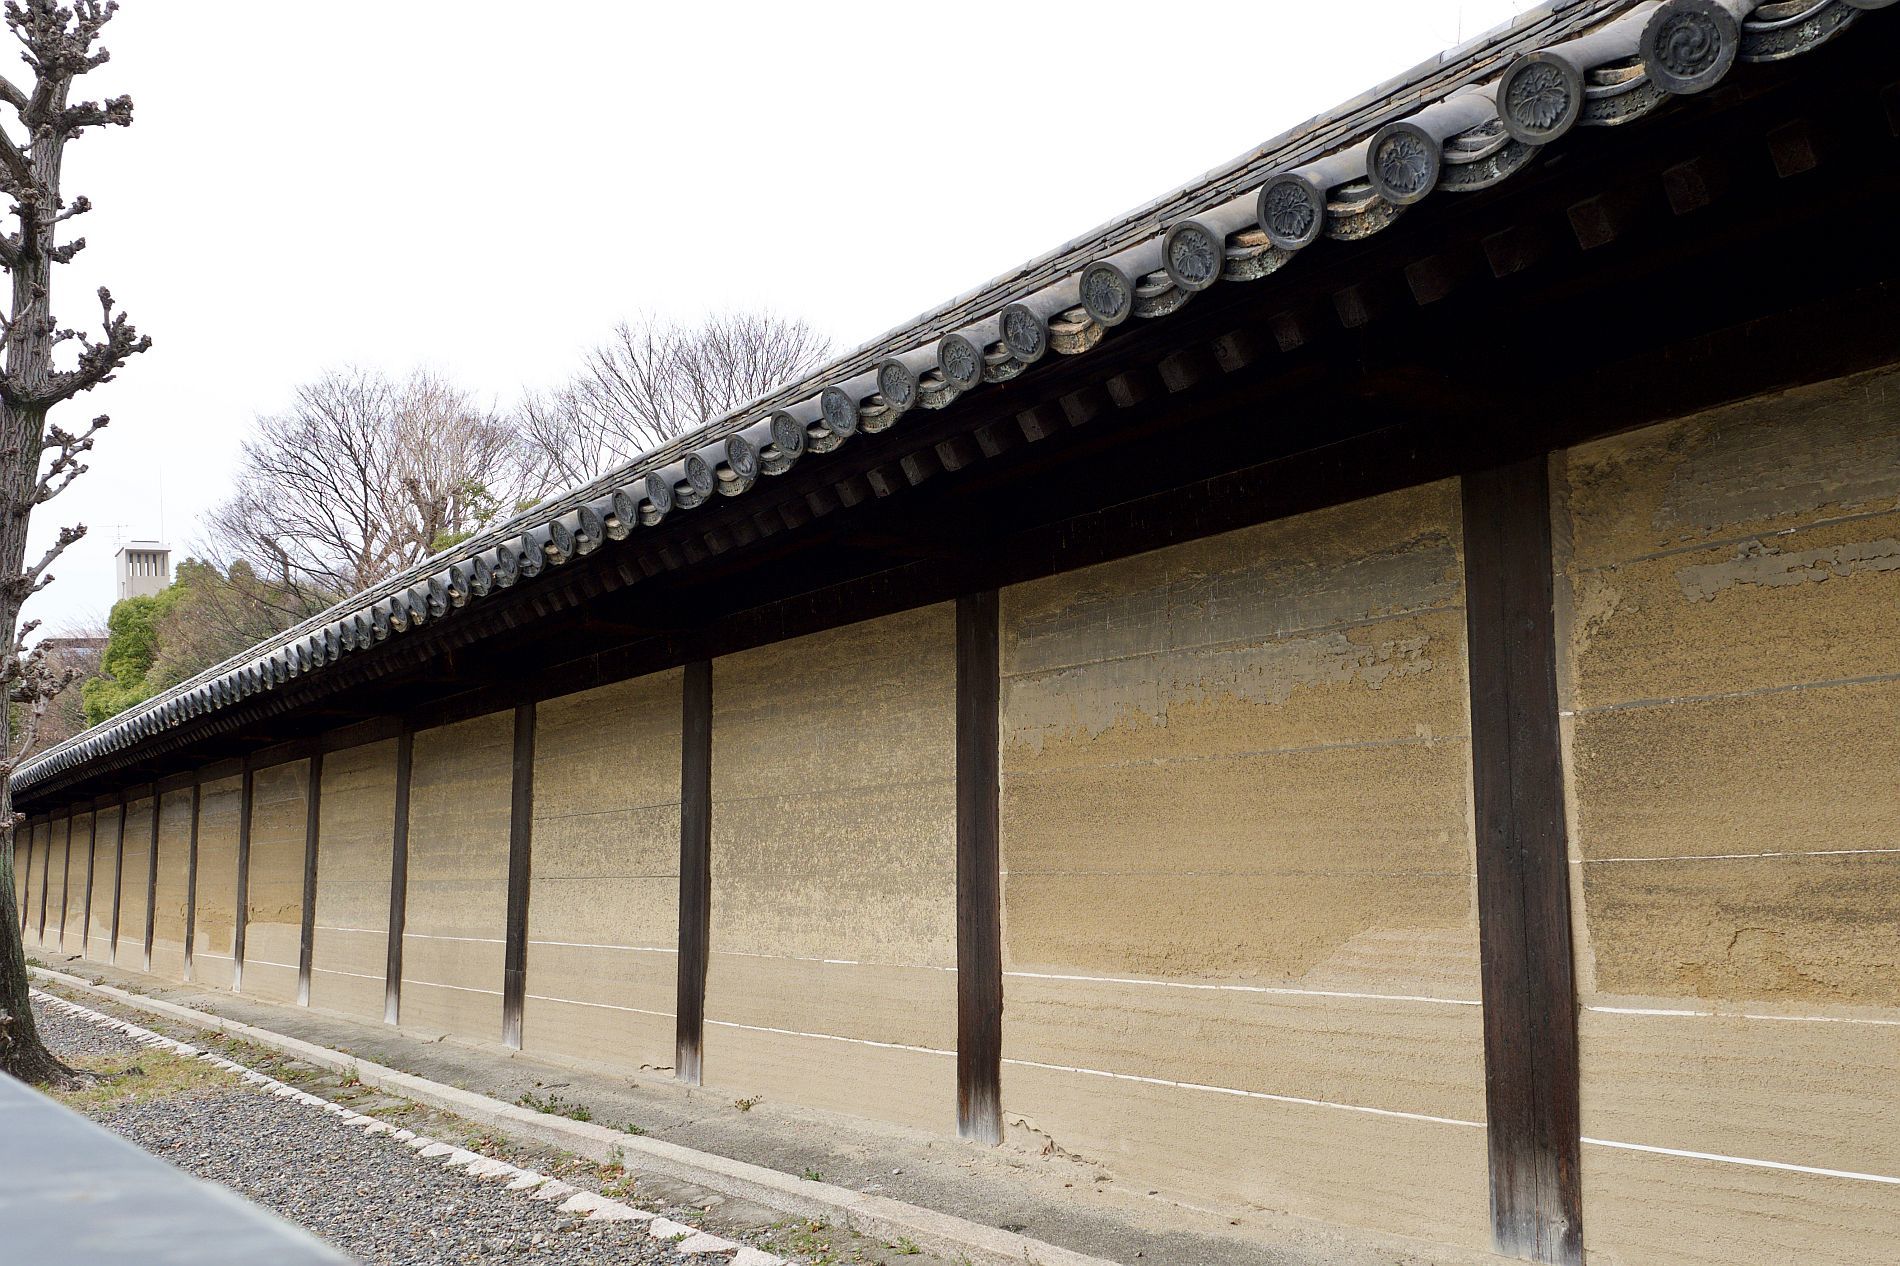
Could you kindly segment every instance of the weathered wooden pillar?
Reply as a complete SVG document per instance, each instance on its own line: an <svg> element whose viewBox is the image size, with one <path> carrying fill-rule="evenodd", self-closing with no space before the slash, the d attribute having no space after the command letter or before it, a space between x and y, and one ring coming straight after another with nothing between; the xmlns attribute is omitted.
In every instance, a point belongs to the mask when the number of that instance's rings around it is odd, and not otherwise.
<svg viewBox="0 0 1900 1266"><path fill-rule="evenodd" d="M1508 1255L1567 1266L1582 1263L1578 1066L1563 775L1558 713L1548 461L1540 457L1463 478L1463 504L1491 1206L1496 1249Z"/></svg>
<svg viewBox="0 0 1900 1266"><path fill-rule="evenodd" d="M958 964L958 1126L961 1137L993 1146L1001 1142L1000 1074L1003 1000L1000 935L999 770L999 712L1000 664L998 592L987 590L959 598L956 609L956 841Z"/></svg>
<svg viewBox="0 0 1900 1266"><path fill-rule="evenodd" d="M40 947L46 947L46 895L53 887L53 817L47 813L46 822L46 858L40 865Z"/></svg>
<svg viewBox="0 0 1900 1266"><path fill-rule="evenodd" d="M504 963L502 1035L505 1046L521 1049L532 859L536 707L532 702L516 706L514 720L510 838Z"/></svg>
<svg viewBox="0 0 1900 1266"><path fill-rule="evenodd" d="M59 949L62 954L65 949L66 926L71 879L72 813L69 807L65 820L65 844L62 856L62 866L61 897L57 932Z"/></svg>
<svg viewBox="0 0 1900 1266"><path fill-rule="evenodd" d="M254 792L254 772L248 758L241 772L236 871L232 990L241 993L248 918L248 892Z"/></svg>
<svg viewBox="0 0 1900 1266"><path fill-rule="evenodd" d="M183 960L183 979L188 982L193 978L200 808L202 783L194 780L191 790L191 814L187 866L187 894Z"/></svg>
<svg viewBox="0 0 1900 1266"><path fill-rule="evenodd" d="M120 937L124 874L123 876L126 820L130 797L122 791L118 798L118 813L116 833L112 905L108 959L111 964L116 965L118 944Z"/></svg>
<svg viewBox="0 0 1900 1266"><path fill-rule="evenodd" d="M319 860L320 806L323 754L320 749L313 752L307 763L305 847L299 945L297 1000L299 1005L309 1006L314 946L315 916Z"/></svg>
<svg viewBox="0 0 1900 1266"><path fill-rule="evenodd" d="M98 803L95 799L89 819L89 833L83 908L81 924L81 940L80 952L83 958L90 953L90 926L95 879L97 842L97 821Z"/></svg>
<svg viewBox="0 0 1900 1266"><path fill-rule="evenodd" d="M44 947L47 907L51 885L51 847L54 824L50 814L47 820L46 855L42 868L42 879L37 926L38 930L38 940L42 948Z"/></svg>
<svg viewBox="0 0 1900 1266"><path fill-rule="evenodd" d="M406 904L410 787L413 750L413 730L405 721L397 738L390 896L386 966L385 1023L399 1024Z"/></svg>
<svg viewBox="0 0 1900 1266"><path fill-rule="evenodd" d="M710 895L712 698L712 661L700 660L685 665L682 695L682 738L680 892L678 931L678 972L676 996L676 1077L687 1084L700 1085L702 1077L704 1006L709 948Z"/></svg>
<svg viewBox="0 0 1900 1266"><path fill-rule="evenodd" d="M155 930L156 898L156 886L159 858L160 824L162 799L158 782L154 781L150 788L151 805L147 863L147 874L142 971L151 972Z"/></svg>

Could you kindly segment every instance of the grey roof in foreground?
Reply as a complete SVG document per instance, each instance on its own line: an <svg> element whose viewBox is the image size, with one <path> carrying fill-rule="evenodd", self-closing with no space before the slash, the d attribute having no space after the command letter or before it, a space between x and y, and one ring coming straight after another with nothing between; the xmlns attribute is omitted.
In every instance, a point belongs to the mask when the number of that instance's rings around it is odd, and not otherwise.
<svg viewBox="0 0 1900 1266"><path fill-rule="evenodd" d="M254 1266L337 1266L350 1260L323 1242L222 1187L185 1174L13 1078L0 1076L0 1227L5 1227L5 1260L23 1263L85 1262L94 1266Z"/></svg>
<svg viewBox="0 0 1900 1266"><path fill-rule="evenodd" d="M1355 240L1378 233L1418 202L1489 188L1527 167L1576 128L1619 127L1723 81L1737 63L1782 60L1823 45L1890 0L1555 0L1303 124L1185 186L1039 257L866 344L816 372L443 552L127 712L50 748L14 773L16 791L358 653L598 549L636 549L640 530L724 496L740 496L802 461L817 461L857 435L899 426L908 411L949 408L962 394L1013 378L1044 357L1086 355L1116 324L1166 317L1217 283L1259 283L1327 240Z"/></svg>

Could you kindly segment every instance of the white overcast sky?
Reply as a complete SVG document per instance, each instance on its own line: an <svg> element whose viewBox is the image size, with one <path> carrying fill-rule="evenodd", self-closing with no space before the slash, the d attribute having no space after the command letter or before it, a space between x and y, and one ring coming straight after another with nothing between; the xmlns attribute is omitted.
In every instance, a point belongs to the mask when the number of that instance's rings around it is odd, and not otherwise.
<svg viewBox="0 0 1900 1266"><path fill-rule="evenodd" d="M113 596L112 555L119 540L161 535L182 555L195 537L197 515L224 496L239 440L256 415L282 408L293 386L341 364L436 368L505 407L522 386L557 381L617 320L644 310L689 320L712 308L761 307L805 318L851 347L1193 177L1527 7L1529 0L1262 0L1222 3L797 4L645 3L640 0L127 0L106 34L112 62L81 81L81 96L133 95L135 126L85 136L68 155L66 192L90 195L97 209L73 226L91 245L56 281L55 310L69 325L94 321L93 289L103 281L156 347L66 414L111 413L88 476L35 516L39 541L70 521L90 526L28 609L50 632L103 620Z"/></svg>

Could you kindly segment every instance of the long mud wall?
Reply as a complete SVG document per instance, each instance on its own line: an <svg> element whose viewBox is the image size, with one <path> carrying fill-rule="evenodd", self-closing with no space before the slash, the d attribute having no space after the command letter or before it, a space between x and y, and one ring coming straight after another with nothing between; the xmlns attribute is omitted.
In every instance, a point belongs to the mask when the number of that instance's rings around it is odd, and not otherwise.
<svg viewBox="0 0 1900 1266"><path fill-rule="evenodd" d="M956 981L953 608L940 605L720 658L714 662L710 951L705 1009L704 1080L738 1097L762 1096L942 1131L955 1126Z"/></svg>
<svg viewBox="0 0 1900 1266"><path fill-rule="evenodd" d="M1196 1200L1240 1203L1464 1243L1488 1243L1459 512L1456 484L1443 483L1213 538L1007 590L1003 596L1004 1109L1007 1126L1035 1131L1110 1172Z"/></svg>
<svg viewBox="0 0 1900 1266"><path fill-rule="evenodd" d="M154 799L148 794L128 801L124 807L124 857L119 876L119 936L112 963L132 969L143 969L148 897L150 890L152 852L151 839Z"/></svg>
<svg viewBox="0 0 1900 1266"><path fill-rule="evenodd" d="M513 714L506 711L415 735L408 843L407 918L404 935L401 1021L406 1025L490 1042L500 1038L512 778Z"/></svg>
<svg viewBox="0 0 1900 1266"><path fill-rule="evenodd" d="M679 866L681 674L677 669L545 702L537 708L529 920L523 1009L523 1049L632 1071L672 1070L674 1058Z"/></svg>
<svg viewBox="0 0 1900 1266"><path fill-rule="evenodd" d="M91 899L86 921L85 956L91 961L110 962L113 953L112 912L118 877L118 836L121 808L115 805L101 807L95 812L87 888Z"/></svg>
<svg viewBox="0 0 1900 1266"><path fill-rule="evenodd" d="M153 899L150 970L161 977L176 980L184 977L185 942L190 891L190 861L194 796L192 788L182 788L160 794L158 852Z"/></svg>
<svg viewBox="0 0 1900 1266"><path fill-rule="evenodd" d="M1301 1216L1483 1249L1491 1243L1461 487L1447 480L1016 586L1001 593L1002 1110L1007 1138L1198 1207ZM1581 1072L1583 1241L1600 1266L1838 1266L1888 1260L1900 1235L1900 533L1900 373L1885 372L1757 400L1553 454L1551 520ZM702 1079L722 1099L762 1097L952 1136L957 1114L956 639L952 606L938 605L726 656L712 663L711 890ZM517 719L512 710L323 754L309 1005L377 1022L395 993L403 1026L488 1043L504 1039L511 836L527 846L521 1044L529 1054L636 1075L672 1072L679 1007L684 674L677 669L535 704L530 818L513 821ZM118 965L143 967L148 898L153 974L190 975L209 988L231 987L240 781L225 765L159 797L133 787L119 867L116 807L64 809L24 830L16 877L29 946L38 956L111 958L110 904L119 897ZM297 998L309 765L254 767L243 990L283 1003ZM401 979L388 987L392 877L406 875ZM396 857L399 751L413 739L405 870Z"/></svg>
<svg viewBox="0 0 1900 1266"><path fill-rule="evenodd" d="M288 1002L297 1000L301 950L308 760L301 760L258 769L253 774L252 811L242 992L270 1000Z"/></svg>
<svg viewBox="0 0 1900 1266"><path fill-rule="evenodd" d="M1888 1261L1900 1232L1900 880L1900 377L1887 372L1804 389L1578 448L1556 459L1560 684L1567 721L1585 1136L1728 1159L1587 1145L1584 1150L1585 1229L1593 1260L1660 1266L1763 1266Z"/></svg>
<svg viewBox="0 0 1900 1266"><path fill-rule="evenodd" d="M387 958L395 803L396 740L384 741L325 754L319 796L319 853L313 929L310 1005L380 1022L385 1016Z"/></svg>
<svg viewBox="0 0 1900 1266"><path fill-rule="evenodd" d="M232 989L234 978L239 829L242 776L234 775L200 783L197 837L197 877L193 897L194 916L189 979L201 986L222 990Z"/></svg>

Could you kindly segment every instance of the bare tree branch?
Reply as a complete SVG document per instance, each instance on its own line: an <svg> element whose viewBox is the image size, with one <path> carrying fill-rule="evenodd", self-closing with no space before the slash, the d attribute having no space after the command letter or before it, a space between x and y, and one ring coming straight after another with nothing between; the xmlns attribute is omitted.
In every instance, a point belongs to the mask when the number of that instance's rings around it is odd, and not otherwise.
<svg viewBox="0 0 1900 1266"><path fill-rule="evenodd" d="M814 368L831 353L830 341L804 322L762 313L717 314L696 326L682 327L648 316L618 325L610 339L591 350L573 379L552 391L525 394L512 420L541 491L578 484L624 464L669 439L744 404Z"/></svg>
<svg viewBox="0 0 1900 1266"><path fill-rule="evenodd" d="M349 592L374 584L434 552L441 542L467 532L511 509L523 490L513 433L492 411L479 407L467 393L436 376L419 372L397 382L373 372L345 369L300 388L289 411L261 418L242 449L236 494L210 514L200 553L230 569L241 560L272 591L257 599L280 607L288 623Z"/></svg>

